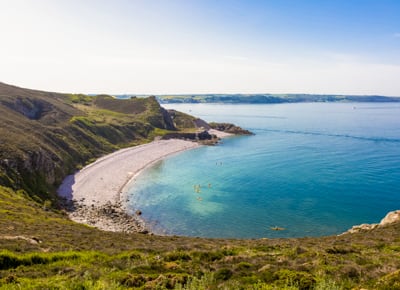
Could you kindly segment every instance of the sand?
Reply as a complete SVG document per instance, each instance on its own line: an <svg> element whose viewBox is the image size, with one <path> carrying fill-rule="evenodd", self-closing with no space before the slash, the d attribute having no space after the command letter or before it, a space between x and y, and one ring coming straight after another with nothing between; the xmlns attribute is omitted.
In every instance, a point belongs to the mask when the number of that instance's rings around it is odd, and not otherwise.
<svg viewBox="0 0 400 290"><path fill-rule="evenodd" d="M132 215L127 215L125 211L125 199L126 185L146 167L172 154L200 146L197 142L173 139L169 140L161 140L142 145L120 150L101 158L74 174L67 177L57 191L59 195L71 203L69 207L69 215L72 220L94 226L103 230L131 232L148 232L142 220L138 216Z"/></svg>

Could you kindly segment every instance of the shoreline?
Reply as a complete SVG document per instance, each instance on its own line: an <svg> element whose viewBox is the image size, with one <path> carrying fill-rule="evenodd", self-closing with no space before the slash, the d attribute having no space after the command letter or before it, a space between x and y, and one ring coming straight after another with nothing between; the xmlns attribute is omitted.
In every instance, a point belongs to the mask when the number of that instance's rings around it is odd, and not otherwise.
<svg viewBox="0 0 400 290"><path fill-rule="evenodd" d="M74 174L67 176L56 192L64 201L64 207L67 211L69 218L73 221L91 226L105 231L133 233L153 234L140 216L142 212L138 209L130 214L127 212L128 190L142 172L165 158L184 151L204 146L196 142L177 139L151 141L150 143L122 149L104 156L89 164ZM379 224L366 224L356 225L344 232L336 235L338 236L372 230L400 220L400 209L388 213ZM213 130L212 134L217 135L218 138L225 138L235 135L219 131Z"/></svg>
<svg viewBox="0 0 400 290"><path fill-rule="evenodd" d="M64 199L69 218L74 221L92 226L102 230L108 231L134 233L132 232L149 233L149 230L141 218L139 209L135 214L129 215L126 210L127 194L128 187L141 172L155 163L171 155L202 146L195 142L176 139L160 140L137 146L122 149L102 157L73 174L66 177L60 186L57 191L58 195Z"/></svg>

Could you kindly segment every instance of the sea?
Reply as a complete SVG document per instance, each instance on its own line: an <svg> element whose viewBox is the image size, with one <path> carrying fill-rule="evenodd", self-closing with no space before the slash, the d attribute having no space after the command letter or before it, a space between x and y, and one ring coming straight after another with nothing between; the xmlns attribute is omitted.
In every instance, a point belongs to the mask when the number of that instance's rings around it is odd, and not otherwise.
<svg viewBox="0 0 400 290"><path fill-rule="evenodd" d="M337 235L356 225L364 223L378 223L389 211L400 209L400 103L295 103L288 104L167 104L165 108L178 110L198 117L210 122L231 122L251 131L256 135L228 137L216 146L203 146L171 156L146 169L131 185L129 193L129 211L141 210L143 218L150 229L157 234L217 238L253 238L308 237Z"/></svg>

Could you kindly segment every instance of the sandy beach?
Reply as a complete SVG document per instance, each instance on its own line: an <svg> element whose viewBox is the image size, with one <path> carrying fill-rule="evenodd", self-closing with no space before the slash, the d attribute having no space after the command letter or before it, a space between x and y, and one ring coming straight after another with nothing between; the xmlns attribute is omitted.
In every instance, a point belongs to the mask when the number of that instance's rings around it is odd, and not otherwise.
<svg viewBox="0 0 400 290"><path fill-rule="evenodd" d="M102 230L132 232L147 232L145 225L138 215L128 215L125 211L125 204L124 189L129 182L146 167L172 154L200 146L197 142L172 139L170 140L164 140L154 141L150 143L120 150L101 158L85 167L73 175L68 176L63 182L58 191L59 196L64 197L69 203L69 215L72 220L94 226Z"/></svg>

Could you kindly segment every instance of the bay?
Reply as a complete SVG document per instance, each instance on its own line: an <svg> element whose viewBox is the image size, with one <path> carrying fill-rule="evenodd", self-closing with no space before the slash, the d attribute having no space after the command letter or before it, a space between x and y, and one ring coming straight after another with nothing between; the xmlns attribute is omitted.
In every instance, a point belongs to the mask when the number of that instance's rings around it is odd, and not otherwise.
<svg viewBox="0 0 400 290"><path fill-rule="evenodd" d="M388 211L400 209L400 105L387 103L299 103L301 104L251 105L204 104L170 104L164 106L197 116L207 121L231 122L254 132L254 136L235 137L224 139L221 145L205 146L164 159L144 171L133 184L129 191L131 212L138 208L143 212L142 216L153 232L160 234L231 238L258 238L319 236L338 234L357 224L378 222ZM270 230L274 226L285 228L282 232Z"/></svg>

